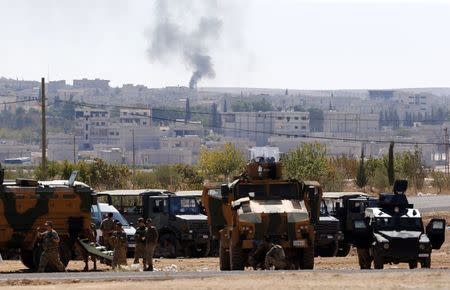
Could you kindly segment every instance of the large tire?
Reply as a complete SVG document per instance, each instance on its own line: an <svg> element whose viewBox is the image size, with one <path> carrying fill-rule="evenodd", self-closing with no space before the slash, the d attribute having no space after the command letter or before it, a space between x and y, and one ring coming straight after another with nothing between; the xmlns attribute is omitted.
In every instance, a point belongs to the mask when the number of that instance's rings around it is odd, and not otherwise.
<svg viewBox="0 0 450 290"><path fill-rule="evenodd" d="M331 244L325 247L320 247L315 250L317 250L316 254L319 256L324 257L333 257L337 255L338 247L338 242L336 241Z"/></svg>
<svg viewBox="0 0 450 290"><path fill-rule="evenodd" d="M409 268L410 269L416 269L418 265L418 261L417 260L413 260L408 262Z"/></svg>
<svg viewBox="0 0 450 290"><path fill-rule="evenodd" d="M20 258L22 262L25 266L31 270L35 270L37 267L34 263L33 251L31 250L21 249L20 252Z"/></svg>
<svg viewBox="0 0 450 290"><path fill-rule="evenodd" d="M351 245L347 243L339 243L338 250L336 256L339 257L345 257L349 254L351 247Z"/></svg>
<svg viewBox="0 0 450 290"><path fill-rule="evenodd" d="M382 256L380 255L374 250L374 258L373 256L374 269L378 269L379 270L384 268L384 260Z"/></svg>
<svg viewBox="0 0 450 290"><path fill-rule="evenodd" d="M167 234L163 234L159 240L159 245L161 253L160 255L165 258L176 258L177 254L177 240L175 236L174 235L170 233L165 233Z"/></svg>
<svg viewBox="0 0 450 290"><path fill-rule="evenodd" d="M227 271L231 270L230 261L230 255L228 249L225 247L224 246L222 241L220 241L219 246L219 254L220 270L223 271Z"/></svg>
<svg viewBox="0 0 450 290"><path fill-rule="evenodd" d="M230 256L230 264L231 270L244 270L245 266L245 255L241 247L237 246L233 246L231 242L230 243L230 248L229 252Z"/></svg>
<svg viewBox="0 0 450 290"><path fill-rule="evenodd" d="M421 264L421 268L431 268L431 257L427 257L429 258L426 258L420 262Z"/></svg>
<svg viewBox="0 0 450 290"><path fill-rule="evenodd" d="M370 269L371 267L371 259L370 255L369 250L368 248L357 248L358 260L360 268L361 269Z"/></svg>
<svg viewBox="0 0 450 290"><path fill-rule="evenodd" d="M305 270L314 268L314 246L303 249L300 259L299 264L299 268Z"/></svg>

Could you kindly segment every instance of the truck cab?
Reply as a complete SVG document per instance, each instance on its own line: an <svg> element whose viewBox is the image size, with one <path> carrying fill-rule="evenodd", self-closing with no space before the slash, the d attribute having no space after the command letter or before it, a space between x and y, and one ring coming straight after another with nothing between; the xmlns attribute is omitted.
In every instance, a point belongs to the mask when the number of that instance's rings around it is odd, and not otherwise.
<svg viewBox="0 0 450 290"><path fill-rule="evenodd" d="M159 230L159 246L157 250L161 256L174 257L181 255L188 256L208 256L210 248L210 238L208 229L207 218L202 212L197 196L185 194L179 195L173 193L155 194L142 192L143 217L152 219L154 226Z"/></svg>

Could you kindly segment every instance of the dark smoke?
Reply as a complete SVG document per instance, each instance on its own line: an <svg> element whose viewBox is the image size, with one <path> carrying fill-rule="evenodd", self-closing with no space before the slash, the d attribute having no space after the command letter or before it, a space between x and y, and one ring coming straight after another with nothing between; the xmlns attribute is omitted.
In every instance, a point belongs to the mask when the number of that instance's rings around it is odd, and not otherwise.
<svg viewBox="0 0 450 290"><path fill-rule="evenodd" d="M217 39L221 33L222 22L217 18L210 16L198 16L198 22L194 28L190 30L186 26L172 20L169 12L177 10L177 3L181 5L182 2L174 1L160 0L156 2L155 24L154 28L151 32L151 44L148 50L148 54L152 60L160 61L175 56L180 56L183 60L193 71L189 84L189 88L196 88L199 81L204 77L211 78L215 78L215 73L212 60L209 54L209 47L212 41ZM207 14L213 14L211 10L218 7L207 5L205 7Z"/></svg>

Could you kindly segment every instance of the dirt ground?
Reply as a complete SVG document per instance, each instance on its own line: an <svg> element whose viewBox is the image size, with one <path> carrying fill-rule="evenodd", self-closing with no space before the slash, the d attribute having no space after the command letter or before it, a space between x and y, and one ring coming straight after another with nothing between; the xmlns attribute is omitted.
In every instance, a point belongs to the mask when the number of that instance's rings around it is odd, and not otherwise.
<svg viewBox="0 0 450 290"><path fill-rule="evenodd" d="M272 273L255 277L252 270L247 269L248 275L243 276L180 280L158 281L152 281L152 289L177 289L181 288L188 289L198 287L205 289L226 289L230 288L247 289L268 288L281 281L285 287L296 288L300 286L313 289L327 287L342 289L358 289L369 286L373 289L381 288L386 289L406 289L415 288L448 289L450 284L450 275L446 272L422 272L418 275L413 270L399 273L393 272L360 272L357 260L356 252L354 248L347 257L315 258L315 269L340 270L356 270L349 273L345 272L331 273L324 272ZM196 272L219 271L219 258L208 258L186 259L182 258L174 259L154 259L155 270L169 272ZM432 269L450 269L450 231L446 232L446 241L440 250L434 250L432 254ZM0 262L0 273L23 272L28 272L20 261L6 261ZM117 289L127 287L144 287L148 282L134 282L125 281L121 282L103 282L100 288ZM80 289L99 288L98 283L70 283L63 286L68 289ZM70 261L67 270L73 272L82 271L85 263L81 261ZM450 213L432 213L424 217L425 225L431 217L444 217L450 223ZM39 286L31 282L34 289L52 289L61 287L61 284ZM408 264L399 264L397 265L385 265L385 269L408 269ZM111 271L109 266L98 264L98 271ZM29 286L20 283L13 289L18 289ZM367 284L367 280L376 282L379 277L381 284L373 283ZM13 285L6 282L0 285L6 287ZM127 261L131 265L132 259ZM92 261L89 265L92 269Z"/></svg>

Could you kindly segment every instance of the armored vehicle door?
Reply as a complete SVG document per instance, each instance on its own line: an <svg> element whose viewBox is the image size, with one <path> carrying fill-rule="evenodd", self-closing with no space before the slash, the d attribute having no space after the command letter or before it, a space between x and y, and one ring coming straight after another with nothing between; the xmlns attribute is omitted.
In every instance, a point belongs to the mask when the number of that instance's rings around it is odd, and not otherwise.
<svg viewBox="0 0 450 290"><path fill-rule="evenodd" d="M432 219L428 224L426 228L426 233L429 239L433 249L440 249L440 248L445 240L446 220L444 219Z"/></svg>
<svg viewBox="0 0 450 290"><path fill-rule="evenodd" d="M210 227L211 235L215 238L219 238L219 231L226 225L226 221L223 210L223 202L222 197L221 190L218 186L218 188L204 188L202 196L202 201L208 216L208 222Z"/></svg>
<svg viewBox="0 0 450 290"><path fill-rule="evenodd" d="M154 226L159 229L167 225L169 221L168 208L168 196L147 196L143 199L144 205L144 218L151 218Z"/></svg>

